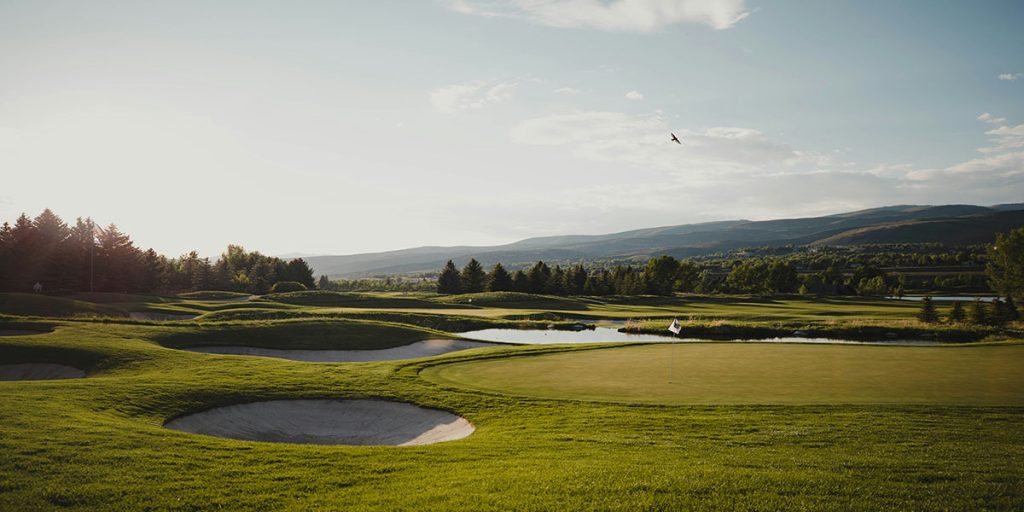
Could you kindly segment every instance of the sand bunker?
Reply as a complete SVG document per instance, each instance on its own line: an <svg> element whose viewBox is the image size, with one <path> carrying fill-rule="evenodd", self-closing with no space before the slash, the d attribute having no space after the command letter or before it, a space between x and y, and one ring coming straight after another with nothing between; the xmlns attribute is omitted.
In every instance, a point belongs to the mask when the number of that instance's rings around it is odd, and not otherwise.
<svg viewBox="0 0 1024 512"><path fill-rule="evenodd" d="M129 312L129 318L140 320L161 321L189 320L197 317L199 315L191 314L177 314L167 313L145 312Z"/></svg>
<svg viewBox="0 0 1024 512"><path fill-rule="evenodd" d="M203 353L273 357L306 362L361 362L408 359L433 356L451 352L473 348L495 346L495 344L471 341L437 339L421 341L398 347L374 350L294 350L239 346L203 346L186 348L186 350Z"/></svg>
<svg viewBox="0 0 1024 512"><path fill-rule="evenodd" d="M267 401L221 407L178 418L166 423L165 427L179 431L242 440L289 443L336 445L387 445L406 446L430 444L464 438L474 432L474 427L465 419L444 411L419 407L411 404L378 400L346 400L312 399Z"/></svg>
<svg viewBox="0 0 1024 512"><path fill-rule="evenodd" d="M0 381L43 380L72 379L85 377L85 372L77 368L70 366L58 364L44 363L23 363L21 364L6 364L0 365Z"/></svg>

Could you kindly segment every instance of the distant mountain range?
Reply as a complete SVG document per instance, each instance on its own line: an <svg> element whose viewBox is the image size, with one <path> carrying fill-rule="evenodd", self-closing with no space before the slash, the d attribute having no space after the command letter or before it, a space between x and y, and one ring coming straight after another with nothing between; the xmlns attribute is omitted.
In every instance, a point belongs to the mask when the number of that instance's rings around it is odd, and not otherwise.
<svg viewBox="0 0 1024 512"><path fill-rule="evenodd" d="M1024 226L1024 202L986 207L970 205L906 205L883 207L818 217L759 221L737 220L678 225L634 230L603 235L573 235L530 238L504 245L483 246L423 247L376 253L316 256L305 258L316 274L349 278L373 275L410 273L438 270L450 258L460 265L474 257L486 266L499 262L511 266L542 260L550 262L601 259L643 259L662 254L684 257L755 246L778 246L790 244L801 246L870 244L875 243L941 243L949 245L964 245L991 242L996 233Z"/></svg>

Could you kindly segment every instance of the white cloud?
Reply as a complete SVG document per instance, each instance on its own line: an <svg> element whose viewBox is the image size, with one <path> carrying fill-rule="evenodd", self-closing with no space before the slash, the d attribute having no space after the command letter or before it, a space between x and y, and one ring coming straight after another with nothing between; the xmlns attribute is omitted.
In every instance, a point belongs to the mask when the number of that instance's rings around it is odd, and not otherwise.
<svg viewBox="0 0 1024 512"><path fill-rule="evenodd" d="M525 120L511 130L512 140L524 144L566 147L574 157L605 164L621 173L628 166L628 174L640 176L627 187L613 180L604 185L599 178L594 184L561 198L562 204L595 214L595 219L605 214L593 207L601 204L609 213L660 222L658 215L685 216L690 219L723 219L740 215L755 218L773 218L790 215L810 215L877 206L883 204L918 203L924 204L970 202L982 205L1005 201L1024 186L1024 126L1000 127L987 132L993 139L993 146L984 156L945 167L921 169L909 164L885 164L863 170L851 162L835 160L828 154L794 148L755 129L742 127L674 128L658 112L636 115L618 112L575 111ZM669 142L669 131L679 135L682 145Z"/></svg>
<svg viewBox="0 0 1024 512"><path fill-rule="evenodd" d="M1013 126L1001 126L992 130L987 131L986 134L991 136L993 145L979 149L980 152L989 154L1024 148L1024 124Z"/></svg>
<svg viewBox="0 0 1024 512"><path fill-rule="evenodd" d="M556 94L571 96L574 96L580 93L580 89L569 87L562 87L552 91Z"/></svg>
<svg viewBox="0 0 1024 512"><path fill-rule="evenodd" d="M506 102L514 96L516 83L508 82L500 82L496 83L492 80L475 80L466 83L450 85L433 90L429 94L431 104L439 111L443 113L453 113L461 110L476 109Z"/></svg>
<svg viewBox="0 0 1024 512"><path fill-rule="evenodd" d="M451 8L461 13L491 17L508 17L521 18L537 24L556 27L583 27L608 31L651 32L679 23L689 23L702 24L715 29L728 29L750 14L745 5L745 0L614 0L610 1L594 0L449 0Z"/></svg>
<svg viewBox="0 0 1024 512"><path fill-rule="evenodd" d="M511 130L511 139L522 144L556 146L570 146L573 154L577 157L600 162L622 162L670 171L677 174L706 177L707 171L724 172L747 172L787 170L810 170L835 165L827 155L795 150L787 145L771 140L758 130L734 127L716 127L700 129L671 128L660 112L636 115L618 112L576 111L570 113L551 115L525 120ZM669 132L675 132L683 141L682 146L670 142Z"/></svg>
<svg viewBox="0 0 1024 512"><path fill-rule="evenodd" d="M977 120L992 124L1001 124L1005 122L1006 118L996 117L991 114L987 112L978 116Z"/></svg>
<svg viewBox="0 0 1024 512"><path fill-rule="evenodd" d="M644 99L644 95L636 90L632 90L625 94L625 98L632 101L640 101Z"/></svg>
<svg viewBox="0 0 1024 512"><path fill-rule="evenodd" d="M1003 73L997 76L999 80L1010 81L1015 81L1021 78L1024 74L1020 73Z"/></svg>

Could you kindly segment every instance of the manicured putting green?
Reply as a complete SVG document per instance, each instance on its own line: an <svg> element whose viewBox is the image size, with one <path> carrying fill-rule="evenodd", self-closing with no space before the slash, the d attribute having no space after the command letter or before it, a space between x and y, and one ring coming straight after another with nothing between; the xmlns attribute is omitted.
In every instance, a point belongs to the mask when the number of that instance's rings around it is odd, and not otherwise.
<svg viewBox="0 0 1024 512"><path fill-rule="evenodd" d="M435 382L484 391L549 398L669 404L924 404L1024 406L1024 345L999 345L964 347L912 347L713 343L647 345L585 350L447 364L425 369L422 375Z"/></svg>

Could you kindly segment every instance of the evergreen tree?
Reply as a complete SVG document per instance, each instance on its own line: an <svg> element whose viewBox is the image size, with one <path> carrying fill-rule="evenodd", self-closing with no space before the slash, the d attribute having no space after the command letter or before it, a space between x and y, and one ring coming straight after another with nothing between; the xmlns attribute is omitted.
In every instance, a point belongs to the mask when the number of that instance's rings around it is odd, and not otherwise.
<svg viewBox="0 0 1024 512"><path fill-rule="evenodd" d="M567 272L565 279L565 290L568 295L581 295L585 293L586 284L588 277L587 272L582 265L576 265Z"/></svg>
<svg viewBox="0 0 1024 512"><path fill-rule="evenodd" d="M463 267L460 278L461 289L463 293L475 293L484 291L486 284L486 274L481 264L476 259L470 259L468 263Z"/></svg>
<svg viewBox="0 0 1024 512"><path fill-rule="evenodd" d="M988 316L984 304L979 300L975 300L971 305L968 312L968 322L977 325L984 325L988 323Z"/></svg>
<svg viewBox="0 0 1024 512"><path fill-rule="evenodd" d="M546 289L546 293L553 295L559 295L557 296L565 295L565 282L566 276L564 270L557 264L552 270Z"/></svg>
<svg viewBox="0 0 1024 512"><path fill-rule="evenodd" d="M438 293L445 294L458 294L461 290L460 275L459 271L452 260L448 260L445 266L439 275L438 280L437 289Z"/></svg>
<svg viewBox="0 0 1024 512"><path fill-rule="evenodd" d="M527 276L529 280L530 286L528 291L537 294L542 294L547 292L548 282L551 276L551 270L543 261L539 261L527 271Z"/></svg>
<svg viewBox="0 0 1024 512"><path fill-rule="evenodd" d="M957 301L953 303L953 304L949 314L948 319L950 323L962 323L965 319L965 313L961 302Z"/></svg>
<svg viewBox="0 0 1024 512"><path fill-rule="evenodd" d="M918 316L919 320L926 323L934 323L938 321L938 316L934 302L930 297L924 297L921 301L921 307Z"/></svg>
<svg viewBox="0 0 1024 512"><path fill-rule="evenodd" d="M317 285L317 288L321 290L331 290L331 283L329 279L326 275L321 275Z"/></svg>
<svg viewBox="0 0 1024 512"><path fill-rule="evenodd" d="M513 291L513 278L499 262L493 268L486 278L487 288L488 291Z"/></svg>
<svg viewBox="0 0 1024 512"><path fill-rule="evenodd" d="M529 293L531 289L530 279L522 270L518 270L513 274L512 283L512 290L518 292L525 293Z"/></svg>

